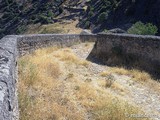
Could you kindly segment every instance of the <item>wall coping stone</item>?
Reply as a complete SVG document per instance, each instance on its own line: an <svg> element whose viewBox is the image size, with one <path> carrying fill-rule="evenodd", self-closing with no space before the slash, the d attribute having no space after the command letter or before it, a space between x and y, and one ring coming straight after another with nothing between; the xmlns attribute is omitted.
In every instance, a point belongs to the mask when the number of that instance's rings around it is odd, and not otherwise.
<svg viewBox="0 0 160 120"><path fill-rule="evenodd" d="M100 33L96 35L101 36L106 36L115 37L113 36L119 37L132 38L137 39L135 38L140 38L148 40L152 39L153 40L160 40L160 36L146 35L137 35L131 34L127 34L123 33L125 34L111 33Z"/></svg>

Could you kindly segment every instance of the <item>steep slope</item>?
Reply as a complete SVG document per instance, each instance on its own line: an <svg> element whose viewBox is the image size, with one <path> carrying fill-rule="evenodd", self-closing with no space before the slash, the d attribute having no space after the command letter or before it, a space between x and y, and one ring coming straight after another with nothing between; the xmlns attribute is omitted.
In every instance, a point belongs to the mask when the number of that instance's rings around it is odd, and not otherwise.
<svg viewBox="0 0 160 120"><path fill-rule="evenodd" d="M154 24L155 25L159 28L160 28L160 1L158 0L93 0L89 2L88 3L88 8L82 19L80 21L79 26L83 28L88 28L92 29L93 32L97 32L102 31L105 29L109 29L116 28L118 27L126 30L134 23L138 21L143 21L141 22L147 23L149 22Z"/></svg>
<svg viewBox="0 0 160 120"><path fill-rule="evenodd" d="M34 25L40 22L40 25L61 22L65 20L72 21L79 19L79 24L76 26L87 29L91 29L95 33L102 31L106 29L119 28L126 30L130 27L137 21L141 21L144 23L152 23L158 27L160 32L160 1L158 0L102 0L0 0L0 38L5 35L12 34L21 34L25 33L29 25Z"/></svg>
<svg viewBox="0 0 160 120"><path fill-rule="evenodd" d="M61 7L60 7L63 1L64 0L58 0L53 2L53 0L39 1L39 0L23 2L17 2L14 0L2 0L0 3L0 11L1 15L0 20L0 37L7 34L14 34L23 33L21 32L25 31L25 26L28 24L35 23L39 23L37 22L44 23L42 24L53 22L51 21L52 17L59 15L62 11Z"/></svg>
<svg viewBox="0 0 160 120"><path fill-rule="evenodd" d="M60 19L64 19L68 18L69 19L73 19L76 15L77 17L82 10L83 12L83 9L77 9L72 7L78 7L82 8L84 5L84 1L86 0L27 0L0 0L0 38L4 36L4 35L13 34L21 34L25 32L27 28L26 26L30 25L31 24L36 24L38 23L43 24L47 24L56 22ZM73 15L72 13L76 10L78 11ZM58 20L57 18L58 16Z"/></svg>

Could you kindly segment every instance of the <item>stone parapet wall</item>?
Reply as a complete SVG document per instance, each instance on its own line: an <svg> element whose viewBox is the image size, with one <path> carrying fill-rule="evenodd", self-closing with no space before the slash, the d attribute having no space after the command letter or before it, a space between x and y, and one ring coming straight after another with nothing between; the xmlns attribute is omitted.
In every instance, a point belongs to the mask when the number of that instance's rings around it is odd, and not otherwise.
<svg viewBox="0 0 160 120"><path fill-rule="evenodd" d="M118 66L125 65L131 67L137 66L145 70L159 74L160 72L160 37L152 36L139 36L135 35L117 34L100 34L96 35L92 34L77 34L79 35L71 34L72 35L64 34L50 34L46 35L28 35L12 36L14 35L4 37L0 41L0 120L19 120L19 115L17 95L17 89L16 85L17 81L17 57L21 56L28 53L32 52L37 49L45 47L54 46L69 47L69 46L83 42L96 42L95 46L91 52L89 57L93 58L93 57L97 58L107 65L114 66Z"/></svg>
<svg viewBox="0 0 160 120"><path fill-rule="evenodd" d="M97 40L95 46L90 55L91 56L96 58L100 60L104 64L106 64L110 66L120 66L130 68L132 69L133 68L144 70L150 73L154 73L156 76L159 75L160 75L160 37L152 36L133 35L125 34L98 34L97 36Z"/></svg>
<svg viewBox="0 0 160 120"><path fill-rule="evenodd" d="M58 34L60 35L53 34L50 34L46 35L22 35L18 36L14 35L7 36L1 39L0 42L0 120L18 120L19 118L18 102L17 97L17 89L16 85L17 81L17 71L18 73L17 66L17 57L21 56L25 54L30 53L37 49L45 47L54 46L59 46L63 47L65 46L69 46L83 42L91 41L94 42L96 41L96 35L91 34L87 35L78 35Z"/></svg>
<svg viewBox="0 0 160 120"><path fill-rule="evenodd" d="M16 60L17 62L17 37L15 36L6 36L0 40L0 120L14 120L18 119L18 105L16 88L17 78L17 65Z"/></svg>
<svg viewBox="0 0 160 120"><path fill-rule="evenodd" d="M65 46L69 47L69 46L83 42L90 41L95 42L96 40L96 35L86 35L70 34L71 35L65 34L67 35L63 34L50 34L44 35L40 34L42 35L26 35L18 37L18 44L19 54L21 55L25 55L23 54L29 53L35 50L36 49L44 47L55 46L59 46L63 47Z"/></svg>

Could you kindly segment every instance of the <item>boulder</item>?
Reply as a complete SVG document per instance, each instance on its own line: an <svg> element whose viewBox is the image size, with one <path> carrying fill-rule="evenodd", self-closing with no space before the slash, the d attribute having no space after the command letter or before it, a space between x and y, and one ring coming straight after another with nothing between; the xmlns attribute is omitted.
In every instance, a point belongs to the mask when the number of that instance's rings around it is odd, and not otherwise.
<svg viewBox="0 0 160 120"><path fill-rule="evenodd" d="M79 34L85 35L92 34L90 30L85 29Z"/></svg>

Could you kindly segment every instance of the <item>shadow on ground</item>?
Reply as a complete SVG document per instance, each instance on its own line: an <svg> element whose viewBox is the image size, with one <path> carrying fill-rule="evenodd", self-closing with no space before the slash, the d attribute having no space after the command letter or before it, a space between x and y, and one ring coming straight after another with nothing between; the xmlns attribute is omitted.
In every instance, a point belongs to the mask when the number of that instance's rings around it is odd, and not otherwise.
<svg viewBox="0 0 160 120"><path fill-rule="evenodd" d="M122 68L122 67L129 70L134 69L135 69L149 73L154 80L159 81L160 79L160 65L158 61L151 62L149 59L145 59L139 56L137 56L130 54L122 54L118 55L115 53L114 53L111 55L109 55L97 53L95 47L97 46L94 46L94 47L86 59L87 59L87 60L100 65L106 65L110 67L117 67Z"/></svg>

